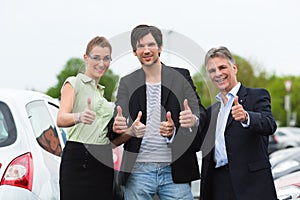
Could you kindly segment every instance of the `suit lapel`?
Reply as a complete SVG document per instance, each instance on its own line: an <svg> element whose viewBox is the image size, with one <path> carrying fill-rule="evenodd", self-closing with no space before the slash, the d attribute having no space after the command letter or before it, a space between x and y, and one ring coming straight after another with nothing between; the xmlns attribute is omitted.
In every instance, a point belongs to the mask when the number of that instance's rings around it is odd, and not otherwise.
<svg viewBox="0 0 300 200"><path fill-rule="evenodd" d="M162 76L161 85L162 94L161 99L161 105L164 106L165 106L170 92L170 90L172 87L173 79L174 79L172 75L172 69L162 64L162 67L161 78ZM135 90L142 86L144 87L141 91L140 89L139 95L141 95L139 101L139 105L140 103L141 107L146 106L146 85L145 74L143 70L141 69L137 71L135 76L134 79L132 87L136 87L133 89Z"/></svg>
<svg viewBox="0 0 300 200"><path fill-rule="evenodd" d="M161 105L164 107L166 104L170 91L172 87L173 78L171 68L166 66L163 63L162 66L161 83L162 81L161 88L162 92L161 99Z"/></svg>
<svg viewBox="0 0 300 200"><path fill-rule="evenodd" d="M247 92L246 86L245 88L242 84L240 88L240 89L237 94L237 95L239 98L239 102L242 106L246 100Z"/></svg>
<svg viewBox="0 0 300 200"><path fill-rule="evenodd" d="M217 121L218 115L220 108L220 102L215 102L211 107L210 114L208 114L209 120L208 119L209 123L207 130L207 133L205 134L205 138L203 138L203 142L201 148L202 153L203 157L210 153L214 147L215 145L215 138Z"/></svg>
<svg viewBox="0 0 300 200"><path fill-rule="evenodd" d="M130 98L134 98L136 99L135 102L139 105L136 105L140 108L138 109L143 111L142 117L147 116L146 109L146 87L145 78L145 74L142 68L138 70L137 70L131 82L131 84L130 88L132 88L131 96L133 97ZM134 96L132 96L133 94Z"/></svg>
<svg viewBox="0 0 300 200"><path fill-rule="evenodd" d="M211 124L213 125L211 130L212 130L213 133L210 134L215 135L217 123L218 115L220 110L221 104L222 103L218 102L214 104L212 108L211 119L210 125Z"/></svg>
<svg viewBox="0 0 300 200"><path fill-rule="evenodd" d="M137 70L133 79L131 87L133 90L132 94L134 91L138 90L138 92L134 94L136 95L137 101L139 105L142 110L145 109L145 115L142 116L147 116L146 105L146 83L145 74L142 68L138 70ZM162 64L161 79L161 106L165 107L167 102L170 91L171 91L174 78L172 75L172 71L173 69L169 67Z"/></svg>

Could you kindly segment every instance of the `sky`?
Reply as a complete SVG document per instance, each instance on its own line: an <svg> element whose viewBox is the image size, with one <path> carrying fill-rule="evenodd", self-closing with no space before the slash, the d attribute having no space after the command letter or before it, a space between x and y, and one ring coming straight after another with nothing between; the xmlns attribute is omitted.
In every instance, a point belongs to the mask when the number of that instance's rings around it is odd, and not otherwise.
<svg viewBox="0 0 300 200"><path fill-rule="evenodd" d="M235 54L239 55L270 74L300 76L299 56L300 50L300 0L190 0L186 1L162 0L143 1L137 0L87 0L83 1L77 0L0 0L0 57L1 61L0 70L0 88L32 89L44 92L49 88L57 84L57 76L62 70L67 61L72 58L82 58L88 41L97 35L106 36L113 44L113 61L111 65L113 72L121 76L139 67L139 63L131 52L128 34L136 25L143 24L155 25L164 31L166 53L162 55L162 60L167 64L177 65L190 69L192 73L198 72L197 66L203 62L203 54L211 48L222 45L227 47ZM192 60L197 58L200 48L203 52L199 56L199 61ZM123 48L125 51L117 51ZM171 40L171 36L176 38ZM193 58L188 57L193 54Z"/></svg>

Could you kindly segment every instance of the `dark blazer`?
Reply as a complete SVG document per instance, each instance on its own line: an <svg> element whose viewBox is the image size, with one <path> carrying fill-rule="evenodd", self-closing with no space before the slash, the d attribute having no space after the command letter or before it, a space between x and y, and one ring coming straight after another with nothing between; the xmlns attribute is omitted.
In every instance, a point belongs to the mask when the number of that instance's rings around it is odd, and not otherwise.
<svg viewBox="0 0 300 200"><path fill-rule="evenodd" d="M237 94L240 103L248 113L250 117L250 126L247 128L242 127L241 123L233 119L233 118L230 112L225 130L225 141L229 164L229 171L233 186L237 199L246 200L267 200L277 199L267 151L268 147L268 136L274 133L277 127L271 112L270 96L267 90L263 89L254 89L246 88L242 84ZM207 112L210 123L207 123L207 131L205 137L201 139L205 143L202 145L203 155L201 175L201 200L208 200L212 199L211 195L213 192L210 187L214 164L213 158L214 154L214 146L216 121L220 106L219 101L208 108Z"/></svg>
<svg viewBox="0 0 300 200"><path fill-rule="evenodd" d="M201 104L188 70L180 68L169 67L162 64L162 70L161 107L161 121L166 121L166 112L171 111L172 118L176 127L176 134L173 142L169 146L172 150L172 165L171 163L173 181L176 183L186 183L200 178L199 169L196 154L196 152L200 150L200 137L199 133L204 124L201 123L205 120L205 110ZM142 111L141 123L146 124L146 118L147 114L146 105L146 92L145 75L143 69L139 69L124 77L120 80L116 103L122 107L123 116L128 118L128 125L130 126L136 118L139 111ZM121 166L121 184L125 184L137 157L142 140L142 138L137 138L133 137L124 144L124 149ZM193 113L200 119L200 123L202 126L192 128L192 133L189 129L180 127L179 120L179 113L184 110L183 101L186 98ZM110 124L109 136L111 140L119 135L112 132L112 123Z"/></svg>

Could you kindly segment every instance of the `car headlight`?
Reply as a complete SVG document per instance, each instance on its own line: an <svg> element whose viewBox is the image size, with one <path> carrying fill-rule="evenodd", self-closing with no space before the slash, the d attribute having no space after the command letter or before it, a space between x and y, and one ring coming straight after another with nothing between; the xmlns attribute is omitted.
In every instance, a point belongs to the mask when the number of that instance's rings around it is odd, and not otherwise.
<svg viewBox="0 0 300 200"><path fill-rule="evenodd" d="M273 174L280 173L289 169L297 166L300 165L300 163L298 161L294 160L287 160L289 161L285 161L279 164L272 169Z"/></svg>
<svg viewBox="0 0 300 200"><path fill-rule="evenodd" d="M290 186L288 186L280 188L277 191L277 195L280 200L283 199L299 199L300 197L300 188L296 186L292 185ZM290 198L284 198L286 197L292 197Z"/></svg>

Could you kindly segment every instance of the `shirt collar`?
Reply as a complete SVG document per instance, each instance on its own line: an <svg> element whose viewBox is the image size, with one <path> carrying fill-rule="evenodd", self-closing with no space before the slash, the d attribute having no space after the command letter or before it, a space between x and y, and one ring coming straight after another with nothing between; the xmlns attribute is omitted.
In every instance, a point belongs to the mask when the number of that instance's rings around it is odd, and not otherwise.
<svg viewBox="0 0 300 200"><path fill-rule="evenodd" d="M226 96L227 96L227 98L236 96L240 88L241 84L239 81L236 85L236 86L233 87ZM216 96L216 100L220 102L222 101L221 94L222 93L218 93Z"/></svg>
<svg viewBox="0 0 300 200"><path fill-rule="evenodd" d="M95 80L94 80L85 74L81 73L78 73L77 75L80 79L81 80L85 83L87 83L92 82L94 85ZM97 84L97 85L100 90L104 90L105 86L103 86L99 84Z"/></svg>

